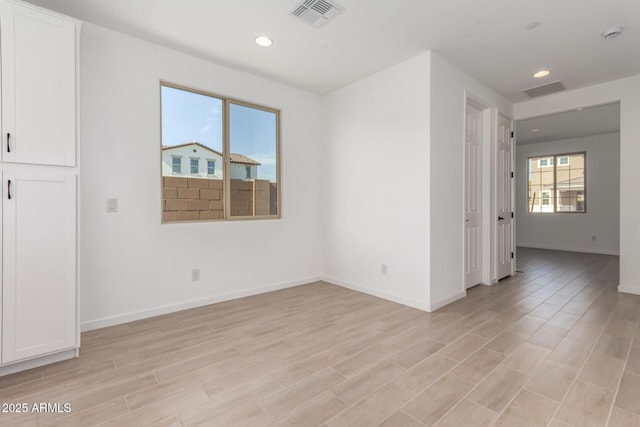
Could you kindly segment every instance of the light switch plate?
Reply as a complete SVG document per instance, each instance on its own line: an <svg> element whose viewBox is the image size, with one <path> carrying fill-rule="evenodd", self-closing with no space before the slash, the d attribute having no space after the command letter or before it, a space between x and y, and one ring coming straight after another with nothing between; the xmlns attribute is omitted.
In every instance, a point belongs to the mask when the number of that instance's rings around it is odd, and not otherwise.
<svg viewBox="0 0 640 427"><path fill-rule="evenodd" d="M114 213L118 212L118 199L107 199L107 212L110 213Z"/></svg>

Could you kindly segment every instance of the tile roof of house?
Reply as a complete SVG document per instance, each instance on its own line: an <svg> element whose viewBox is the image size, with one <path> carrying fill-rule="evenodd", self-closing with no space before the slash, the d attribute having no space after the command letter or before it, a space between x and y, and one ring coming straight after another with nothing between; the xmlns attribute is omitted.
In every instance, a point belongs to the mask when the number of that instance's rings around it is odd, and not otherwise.
<svg viewBox="0 0 640 427"><path fill-rule="evenodd" d="M261 163L242 154L230 153L230 162L240 164L261 165ZM219 155L222 156L220 152L195 141L181 144L168 146L162 146L162 150L174 149L177 148L186 147L192 145L196 145L202 148Z"/></svg>
<svg viewBox="0 0 640 427"><path fill-rule="evenodd" d="M233 163L245 164L260 165L260 163L242 154L230 153L230 162Z"/></svg>

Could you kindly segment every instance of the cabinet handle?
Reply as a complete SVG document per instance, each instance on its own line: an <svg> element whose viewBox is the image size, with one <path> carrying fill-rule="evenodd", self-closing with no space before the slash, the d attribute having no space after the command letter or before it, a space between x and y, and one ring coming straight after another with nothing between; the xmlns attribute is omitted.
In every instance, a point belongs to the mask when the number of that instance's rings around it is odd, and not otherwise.
<svg viewBox="0 0 640 427"><path fill-rule="evenodd" d="M11 180L8 180L8 199L10 200L12 198L11 193Z"/></svg>
<svg viewBox="0 0 640 427"><path fill-rule="evenodd" d="M11 152L10 145L10 138L11 134L9 133L7 133L7 151L8 153Z"/></svg>

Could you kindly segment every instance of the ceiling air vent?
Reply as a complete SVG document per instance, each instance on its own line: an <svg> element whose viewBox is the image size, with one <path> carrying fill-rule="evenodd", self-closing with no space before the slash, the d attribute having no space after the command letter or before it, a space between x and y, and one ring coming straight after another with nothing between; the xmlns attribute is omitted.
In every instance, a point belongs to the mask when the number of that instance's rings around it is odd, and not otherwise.
<svg viewBox="0 0 640 427"><path fill-rule="evenodd" d="M545 95L564 90L566 89L563 84L559 81L548 84L528 89L521 91L533 98Z"/></svg>
<svg viewBox="0 0 640 427"><path fill-rule="evenodd" d="M344 8L331 0L302 0L290 13L290 15L296 17L315 28L321 28L334 18L339 14L344 11Z"/></svg>

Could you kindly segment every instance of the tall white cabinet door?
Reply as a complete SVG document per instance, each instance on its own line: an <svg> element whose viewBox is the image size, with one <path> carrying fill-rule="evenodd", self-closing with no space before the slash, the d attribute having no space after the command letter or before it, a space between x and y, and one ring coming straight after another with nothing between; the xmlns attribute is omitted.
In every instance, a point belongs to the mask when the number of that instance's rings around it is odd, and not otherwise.
<svg viewBox="0 0 640 427"><path fill-rule="evenodd" d="M19 170L3 172L3 273L2 310L3 331L2 344L2 363L23 359L75 347L76 330L76 177L72 171L30 171Z"/></svg>
<svg viewBox="0 0 640 427"><path fill-rule="evenodd" d="M0 36L2 67L2 161L9 162L69 166L74 166L76 162L76 22L27 6L1 1L0 6Z"/></svg>

